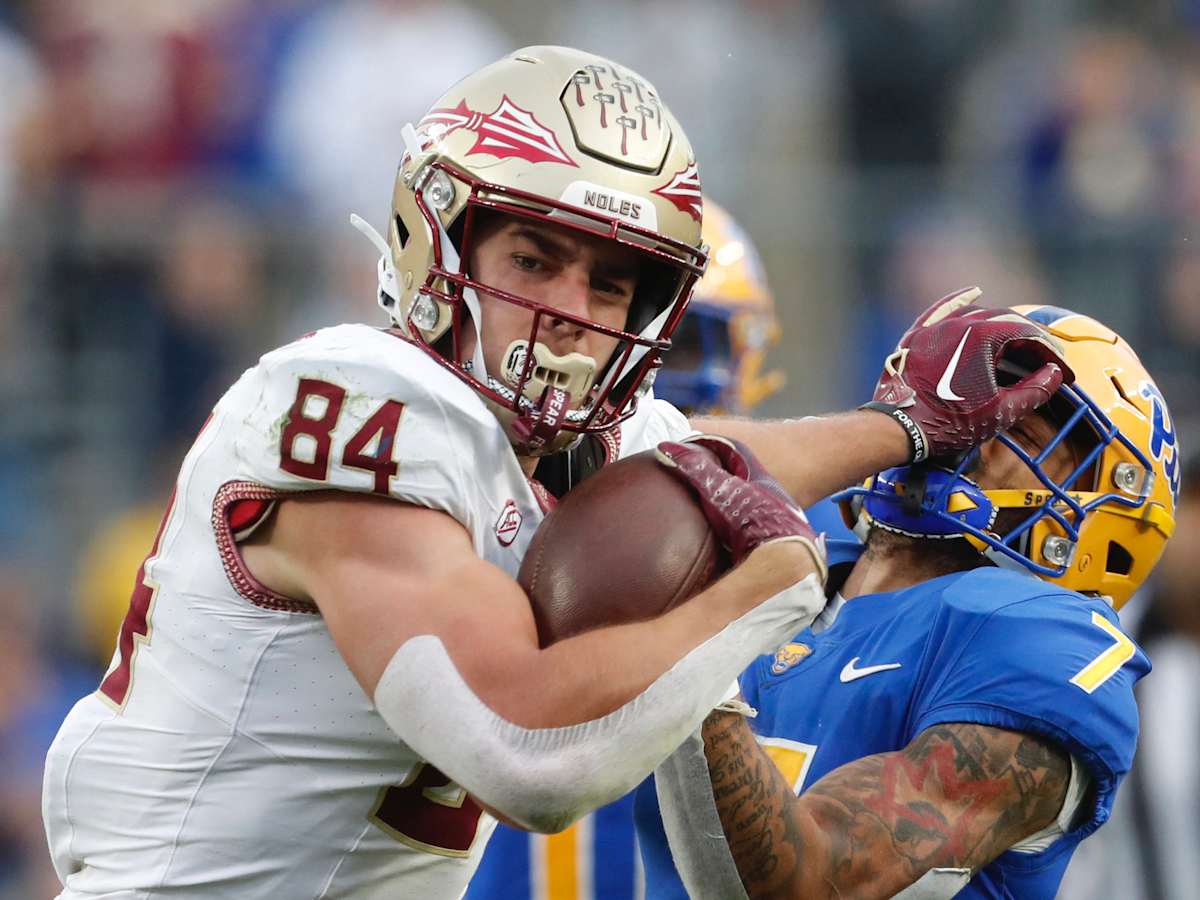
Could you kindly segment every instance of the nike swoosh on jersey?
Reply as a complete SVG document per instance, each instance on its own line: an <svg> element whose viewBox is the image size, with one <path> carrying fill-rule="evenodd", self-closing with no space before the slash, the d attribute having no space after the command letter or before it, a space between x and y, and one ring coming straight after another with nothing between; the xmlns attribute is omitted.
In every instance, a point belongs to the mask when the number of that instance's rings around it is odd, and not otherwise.
<svg viewBox="0 0 1200 900"><path fill-rule="evenodd" d="M951 383L971 328L968 328L964 333L957 347L941 377L936 387L936 393L939 398L949 401L959 401L965 398L954 393L951 387Z"/></svg>
<svg viewBox="0 0 1200 900"><path fill-rule="evenodd" d="M903 664L899 663L882 664L857 668L856 666L860 658L856 656L843 667L838 679L843 683L848 683L867 676L881 672L900 668Z"/></svg>

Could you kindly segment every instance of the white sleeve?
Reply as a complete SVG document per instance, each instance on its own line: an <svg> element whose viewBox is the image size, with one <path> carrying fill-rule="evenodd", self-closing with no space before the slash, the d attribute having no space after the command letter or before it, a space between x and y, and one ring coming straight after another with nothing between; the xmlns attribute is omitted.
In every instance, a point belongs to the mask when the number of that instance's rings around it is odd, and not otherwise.
<svg viewBox="0 0 1200 900"><path fill-rule="evenodd" d="M655 770L655 781L661 815L675 867L690 897L719 897L731 900L745 900L747 895L728 845L716 806L701 732L699 728Z"/></svg>
<svg viewBox="0 0 1200 900"><path fill-rule="evenodd" d="M680 440L698 432L693 428L685 415L676 407L667 401L655 398L652 400L653 418L656 427L662 431L662 435L658 440Z"/></svg>
<svg viewBox="0 0 1200 900"><path fill-rule="evenodd" d="M472 692L454 665L439 637L428 634L409 639L397 650L376 687L374 702L381 715L403 740L479 800L531 831L559 832L581 816L631 791L689 735L724 696L731 680L757 656L772 651L812 621L826 601L818 577L811 575L753 609L695 648L627 704L600 718L559 728L527 729L501 719Z"/></svg>

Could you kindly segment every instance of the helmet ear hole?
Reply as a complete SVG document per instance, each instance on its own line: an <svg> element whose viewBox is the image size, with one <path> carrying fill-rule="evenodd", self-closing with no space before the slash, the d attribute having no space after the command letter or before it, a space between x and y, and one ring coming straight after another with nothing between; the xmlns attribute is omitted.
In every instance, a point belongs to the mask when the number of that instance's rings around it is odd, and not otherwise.
<svg viewBox="0 0 1200 900"><path fill-rule="evenodd" d="M393 216L397 235L397 239L400 249L404 249L409 241L410 233L401 216L397 214Z"/></svg>
<svg viewBox="0 0 1200 900"><path fill-rule="evenodd" d="M1114 541L1109 541L1105 570L1112 574L1124 576L1128 575L1132 569L1133 559L1128 550Z"/></svg>

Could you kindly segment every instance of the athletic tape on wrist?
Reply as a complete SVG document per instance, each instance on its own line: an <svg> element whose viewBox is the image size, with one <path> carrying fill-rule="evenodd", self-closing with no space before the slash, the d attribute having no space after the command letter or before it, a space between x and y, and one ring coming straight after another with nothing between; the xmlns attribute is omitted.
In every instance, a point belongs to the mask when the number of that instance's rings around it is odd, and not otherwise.
<svg viewBox="0 0 1200 900"><path fill-rule="evenodd" d="M736 713L751 718L756 718L759 712L742 699L739 680L735 679L726 691L721 701L715 705L714 710Z"/></svg>

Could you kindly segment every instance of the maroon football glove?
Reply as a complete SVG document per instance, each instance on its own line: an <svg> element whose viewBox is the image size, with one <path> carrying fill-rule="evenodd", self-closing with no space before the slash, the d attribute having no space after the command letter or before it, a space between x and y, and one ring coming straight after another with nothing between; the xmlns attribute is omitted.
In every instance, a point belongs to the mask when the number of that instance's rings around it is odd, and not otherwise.
<svg viewBox="0 0 1200 900"><path fill-rule="evenodd" d="M656 453L658 459L696 492L702 509L717 538L730 552L733 564L737 565L758 546L775 541L792 540L803 543L812 556L823 583L827 572L823 536L817 535L785 490L768 474L744 445L719 436L701 435L688 439L685 443L665 442L658 445Z"/></svg>
<svg viewBox="0 0 1200 900"><path fill-rule="evenodd" d="M907 430L912 447L912 463L969 449L1001 433L1048 400L1061 385L1075 380L1055 339L1039 324L1009 309L983 309L972 303L983 292L974 286L944 297L924 312L902 338L895 351L887 358L872 401L863 406L890 414ZM1016 383L1000 385L1001 362L1005 371L1014 373L1009 380Z"/></svg>

